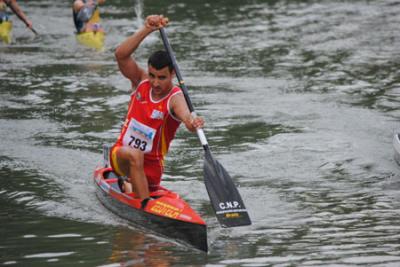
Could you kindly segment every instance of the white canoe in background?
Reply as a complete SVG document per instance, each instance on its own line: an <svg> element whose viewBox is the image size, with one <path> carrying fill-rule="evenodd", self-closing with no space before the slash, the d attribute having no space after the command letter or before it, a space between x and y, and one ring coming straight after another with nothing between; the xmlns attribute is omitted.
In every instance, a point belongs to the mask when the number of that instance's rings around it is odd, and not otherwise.
<svg viewBox="0 0 400 267"><path fill-rule="evenodd" d="M394 157L397 163L400 165L400 133L396 133L398 134L395 134L393 139L394 153Z"/></svg>

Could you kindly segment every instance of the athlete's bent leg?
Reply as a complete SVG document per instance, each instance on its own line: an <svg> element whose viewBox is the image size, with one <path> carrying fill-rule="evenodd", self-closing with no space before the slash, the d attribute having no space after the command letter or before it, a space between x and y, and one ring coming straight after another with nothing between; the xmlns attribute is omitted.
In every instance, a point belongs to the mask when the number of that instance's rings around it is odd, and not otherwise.
<svg viewBox="0 0 400 267"><path fill-rule="evenodd" d="M148 182L146 176L144 172L144 152L134 149L130 147L120 147L116 152L118 164L123 172L127 175L130 182L133 186L133 190L138 198L144 199L149 197L149 193Z"/></svg>

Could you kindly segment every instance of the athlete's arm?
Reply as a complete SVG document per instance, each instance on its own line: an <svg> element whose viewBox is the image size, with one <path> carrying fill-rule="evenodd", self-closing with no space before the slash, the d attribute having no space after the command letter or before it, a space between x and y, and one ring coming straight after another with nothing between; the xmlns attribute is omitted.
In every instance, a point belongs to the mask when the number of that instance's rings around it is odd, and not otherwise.
<svg viewBox="0 0 400 267"><path fill-rule="evenodd" d="M16 1L17 0L6 0L5 2L19 18L25 23L28 28L32 28L32 22L27 18L25 14L21 9Z"/></svg>
<svg viewBox="0 0 400 267"><path fill-rule="evenodd" d="M152 15L147 17L144 26L123 42L118 46L115 52L115 56L120 70L123 75L131 81L133 87L135 87L143 80L148 78L148 74L143 69L139 67L132 55L136 50L139 46L142 41L151 33L156 30L167 25L168 19L163 17L162 15Z"/></svg>
<svg viewBox="0 0 400 267"><path fill-rule="evenodd" d="M129 37L123 42L118 46L115 52L115 56L120 70L123 75L131 81L133 88L137 86L141 81L147 78L147 73L141 68L139 66L136 61L132 56L134 52L145 38L149 34L153 31L145 27L143 27Z"/></svg>
<svg viewBox="0 0 400 267"><path fill-rule="evenodd" d="M183 94L181 92L180 94L176 94L170 98L170 107L171 111L174 115L176 117L183 122L188 130L192 132L195 132L197 128L202 128L204 125L204 119L201 117L194 117L190 112Z"/></svg>

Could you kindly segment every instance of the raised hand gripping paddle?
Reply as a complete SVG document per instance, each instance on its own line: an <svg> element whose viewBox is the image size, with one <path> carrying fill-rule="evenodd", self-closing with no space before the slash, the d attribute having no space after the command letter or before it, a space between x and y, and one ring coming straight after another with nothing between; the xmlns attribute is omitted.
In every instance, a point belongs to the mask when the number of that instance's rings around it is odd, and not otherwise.
<svg viewBox="0 0 400 267"><path fill-rule="evenodd" d="M219 162L213 158L204 133L202 129L197 129L197 134L205 152L204 173L204 180L209 197L218 220L223 227L233 227L237 226L250 225L251 221L241 197L229 174ZM170 44L164 28L159 29L163 43L172 61L178 80L188 106L191 113L194 114L194 109L188 94L188 90L184 82L177 64L174 53Z"/></svg>

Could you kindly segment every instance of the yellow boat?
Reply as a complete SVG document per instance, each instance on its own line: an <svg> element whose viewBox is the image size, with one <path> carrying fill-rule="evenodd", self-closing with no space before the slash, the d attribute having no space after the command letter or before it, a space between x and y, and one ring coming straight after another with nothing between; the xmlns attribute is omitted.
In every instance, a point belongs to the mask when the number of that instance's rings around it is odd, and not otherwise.
<svg viewBox="0 0 400 267"><path fill-rule="evenodd" d="M11 42L12 34L12 22L10 21L2 21L4 22L0 23L0 41L1 39L4 43L8 44Z"/></svg>
<svg viewBox="0 0 400 267"><path fill-rule="evenodd" d="M98 50L102 50L104 46L104 42L105 36L104 32L98 32L92 31L90 32L85 32L77 34L76 39L77 37L78 42L88 47L97 49Z"/></svg>
<svg viewBox="0 0 400 267"><path fill-rule="evenodd" d="M76 35L77 41L82 44L88 47L97 49L98 50L102 50L104 46L105 34L103 31L89 31L85 32L82 32ZM99 24L101 20L100 17L100 13L98 9L96 9L93 15L89 21L88 22L88 23L93 24Z"/></svg>

